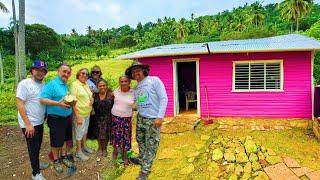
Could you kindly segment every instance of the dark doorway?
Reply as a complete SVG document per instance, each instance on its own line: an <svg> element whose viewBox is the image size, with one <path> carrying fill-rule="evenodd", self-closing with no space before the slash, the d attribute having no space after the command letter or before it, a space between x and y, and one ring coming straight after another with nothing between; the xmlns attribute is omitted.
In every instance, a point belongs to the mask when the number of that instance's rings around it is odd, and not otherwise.
<svg viewBox="0 0 320 180"><path fill-rule="evenodd" d="M196 68L196 62L177 62L177 80L178 84L179 100L179 113L182 113L188 111L189 113L192 112L197 113L197 104L196 99L197 101L197 97ZM188 102L186 100L187 98ZM188 103L188 108L187 106Z"/></svg>

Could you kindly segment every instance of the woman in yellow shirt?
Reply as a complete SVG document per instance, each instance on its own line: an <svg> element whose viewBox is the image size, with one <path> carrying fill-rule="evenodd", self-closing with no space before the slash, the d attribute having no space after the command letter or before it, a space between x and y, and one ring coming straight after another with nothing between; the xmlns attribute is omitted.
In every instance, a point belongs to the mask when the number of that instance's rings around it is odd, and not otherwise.
<svg viewBox="0 0 320 180"><path fill-rule="evenodd" d="M74 107L74 126L76 141L77 148L76 157L84 162L90 158L82 152L93 153L93 151L86 146L86 137L88 129L90 119L90 115L92 108L93 100L92 93L87 83L88 75L88 69L84 68L82 68L77 72L76 76L77 80L72 83L70 89L70 91L71 95L75 96L77 100L77 101Z"/></svg>

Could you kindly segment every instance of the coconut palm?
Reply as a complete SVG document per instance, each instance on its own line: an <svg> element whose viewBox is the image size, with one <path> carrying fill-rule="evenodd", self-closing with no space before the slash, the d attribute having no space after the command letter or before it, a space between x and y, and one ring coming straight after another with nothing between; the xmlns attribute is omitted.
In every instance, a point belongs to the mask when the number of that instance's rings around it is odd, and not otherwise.
<svg viewBox="0 0 320 180"><path fill-rule="evenodd" d="M26 73L27 75L26 68L26 63L25 46L25 0L19 0L19 19L18 36L18 45L19 53L20 71L21 76L20 80L26 78Z"/></svg>
<svg viewBox="0 0 320 180"><path fill-rule="evenodd" d="M278 10L279 8L282 17L290 22L291 22L291 33L293 30L293 24L296 23L296 31L300 30L299 29L299 21L301 18L302 17L309 13L312 7L314 1L312 0L285 0L278 5Z"/></svg>
<svg viewBox="0 0 320 180"><path fill-rule="evenodd" d="M176 38L181 42L183 42L186 37L187 33L186 31L185 20L183 17L178 23L177 22L175 26Z"/></svg>
<svg viewBox="0 0 320 180"><path fill-rule="evenodd" d="M15 48L15 84L16 86L21 78L20 67L20 61L18 49L18 24L16 19L15 2L16 1L12 0L12 12L13 14L12 21L13 19L12 23L14 31Z"/></svg>
<svg viewBox="0 0 320 180"><path fill-rule="evenodd" d="M3 65L1 53L1 48L0 51L0 84L4 84L4 78ZM9 12L5 5L1 2L0 3L0 11L5 12L3 13L7 13Z"/></svg>
<svg viewBox="0 0 320 180"><path fill-rule="evenodd" d="M250 19L251 23L255 25L257 29L258 25L262 24L265 18L265 14L264 9L261 3L262 2L257 1L250 5L249 11L251 12L249 12L251 17Z"/></svg>
<svg viewBox="0 0 320 180"><path fill-rule="evenodd" d="M0 4L0 11L7 13L10 11L6 8L6 7L1 1Z"/></svg>

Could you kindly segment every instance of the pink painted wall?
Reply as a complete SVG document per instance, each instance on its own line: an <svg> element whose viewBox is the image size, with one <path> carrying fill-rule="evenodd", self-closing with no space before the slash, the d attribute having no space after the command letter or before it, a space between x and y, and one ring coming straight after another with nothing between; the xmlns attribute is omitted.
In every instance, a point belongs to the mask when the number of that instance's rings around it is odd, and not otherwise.
<svg viewBox="0 0 320 180"><path fill-rule="evenodd" d="M144 64L148 64L150 67L150 71L149 75L151 75L158 76L163 82L165 86L168 97L168 103L166 112L166 116L172 116L174 115L174 111L173 106L174 106L173 87L173 71L172 58L170 57L158 57L156 58L149 58L139 59L139 63L140 62Z"/></svg>
<svg viewBox="0 0 320 180"><path fill-rule="evenodd" d="M297 118L311 118L312 111L311 88L311 52L275 52L271 53L251 53L231 54L198 55L174 57L175 58L200 58L200 92L201 116L207 116L208 112L212 116L231 116L254 117L274 117ZM232 92L232 75L233 61L238 60L272 60L275 59L283 59L284 79L284 92ZM173 115L173 76L172 57L157 57L153 58L147 58L141 59L138 61L150 65L151 70L150 74L159 76L163 81L166 87L169 101L166 115L170 116ZM208 88L209 112L206 109L205 86Z"/></svg>

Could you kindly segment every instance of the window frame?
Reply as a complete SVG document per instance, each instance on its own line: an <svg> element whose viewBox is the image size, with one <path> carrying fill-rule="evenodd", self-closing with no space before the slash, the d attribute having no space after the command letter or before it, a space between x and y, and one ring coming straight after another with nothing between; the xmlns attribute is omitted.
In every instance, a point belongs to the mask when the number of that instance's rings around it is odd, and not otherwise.
<svg viewBox="0 0 320 180"><path fill-rule="evenodd" d="M232 80L232 92L282 92L285 90L283 89L284 79L283 60L279 59L277 60L248 60L242 61L244 60L239 60L233 61L233 65ZM248 64L249 62L249 68L250 66L250 64L261 63L265 64L268 63L280 63L280 89L266 89L266 85L264 85L264 89L250 89L250 83L249 85L249 89L235 89L235 77L236 73L235 70L236 64ZM264 68L264 77L266 77L266 72ZM250 80L250 69L249 70L249 82ZM266 83L265 79L264 78L264 83Z"/></svg>

